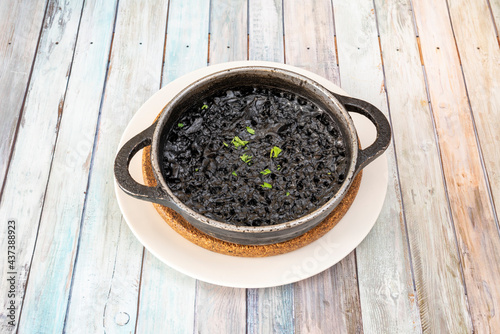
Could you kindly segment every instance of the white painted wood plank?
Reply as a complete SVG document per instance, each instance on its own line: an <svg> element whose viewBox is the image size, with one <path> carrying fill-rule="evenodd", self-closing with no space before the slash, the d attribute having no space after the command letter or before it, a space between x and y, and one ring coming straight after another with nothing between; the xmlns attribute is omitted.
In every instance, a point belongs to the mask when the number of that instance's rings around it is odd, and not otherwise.
<svg viewBox="0 0 500 334"><path fill-rule="evenodd" d="M112 333L118 332L129 333L135 330L138 300L138 293L143 247L132 233L121 216L115 197L113 186L113 171L112 167L120 136L134 113L160 86L168 2L161 0L140 1L122 0L119 3L109 68L94 156L81 233L65 328L68 333L86 332L91 333L103 332Z"/></svg>
<svg viewBox="0 0 500 334"><path fill-rule="evenodd" d="M284 3L284 15L285 51L286 63L310 70L329 79L336 84L340 85L338 68L335 50L335 29L333 19L333 10L330 1L326 0L315 0L306 2L294 0L286 0Z"/></svg>
<svg viewBox="0 0 500 334"><path fill-rule="evenodd" d="M213 64L231 61L242 60L247 60L247 0L212 0L210 10L211 14L210 29L211 40L210 38L209 64Z"/></svg>
<svg viewBox="0 0 500 334"><path fill-rule="evenodd" d="M488 9L487 3L483 1L448 0L450 16L466 82L468 95L472 110L486 170L497 212L500 206L500 149L498 145L500 141L500 94L500 53L493 25L487 15ZM474 330L478 332L500 332L500 314L491 310L500 310L500 239L496 224L489 213L478 213L467 219L469 224L457 225L466 285ZM466 200L479 200L479 196L470 193ZM488 205L476 205L482 210L490 209ZM476 192L476 187L472 186L469 191ZM472 213L467 207L468 215ZM486 200L485 196L480 198Z"/></svg>
<svg viewBox="0 0 500 334"><path fill-rule="evenodd" d="M17 222L16 227L16 290L15 305L20 309L35 244L37 231L49 173L68 79L67 74L71 67L73 53L82 7L82 0L65 4L50 3L46 16L27 97L25 104L17 141L12 157L9 174L6 180L3 197L0 203L0 215L1 219L12 218ZM0 234L0 246L7 251L7 229L1 229ZM2 270L0 286L0 291L7 291L6 271ZM5 316L7 299L2 298L1 318ZM0 255L2 266L6 261L6 251Z"/></svg>
<svg viewBox="0 0 500 334"><path fill-rule="evenodd" d="M417 290L419 294L420 312L424 331L431 329L441 332L460 332L466 328L467 312L463 287L460 278L460 269L456 255L452 226L447 218L443 186L441 186L441 202L436 210L438 214L429 218L430 227L417 225L422 220L422 207L430 206L423 203L416 207L417 213L408 216L411 246L416 245L413 249ZM391 266L400 267L396 270L404 275L404 268L399 261L388 266L387 262L392 255L385 254L390 236L386 231L394 231L394 227L401 228L397 221L390 221L398 216L399 207L386 201L385 207L376 227L366 241L358 249L358 269L364 319L368 327L379 328L389 321L389 328L397 332L401 331L397 326L411 326L412 322L405 324L399 323L398 314L402 309L391 307L390 317L385 318L377 313L384 296L371 297L382 286L391 289L390 278L397 278L400 287L405 293L402 302L407 303L412 291L404 284L408 277L392 277L391 271L383 271L386 275L380 275L380 269L372 268L371 263L380 261L387 270ZM339 41L339 63L342 70L345 62L352 63L352 69L357 68L363 80L347 82L341 74L341 79L348 92L364 98L386 111L383 81L380 65L379 57L375 57L371 60L365 56L367 41L363 36L346 36L346 40L357 42L349 44L341 42L342 33L340 20L346 17L346 13L341 10L348 4L340 4L335 7L337 32ZM401 78L401 72L405 69L398 68L398 77L401 82L394 83L397 87L393 93L389 92L389 96L401 96L399 89L406 82L415 82L414 78ZM422 184L421 179L415 179L416 190L411 189L413 195L426 193L428 189L417 190ZM348 21L343 30L347 33L359 30L352 27L353 20ZM395 163L393 159L393 151L389 149L390 157L390 169L395 176ZM405 306L410 319L416 319L415 308ZM365 10L363 21L365 26L367 17L372 14ZM401 253L404 249L390 249L389 253ZM399 131L407 131L416 125L410 124ZM409 141L410 150L414 150L414 137ZM394 189L395 180L391 177L390 189ZM414 178L416 175L407 175L406 170L402 177ZM375 40L371 40L372 49L377 49ZM381 9L381 19L387 13L386 9ZM413 163L407 160L402 162L405 167ZM439 181L439 171L435 170L434 177ZM396 19L387 24L394 25L400 22ZM430 132L427 141L432 141L433 136ZM402 110L404 117L407 117L407 110ZM392 296L388 295L386 301L386 306ZM412 88L403 88L404 93ZM425 171L425 160L423 168L419 172ZM441 221L444 225L435 225ZM398 48L404 48L404 43ZM408 63L403 63L406 69Z"/></svg>
<svg viewBox="0 0 500 334"><path fill-rule="evenodd" d="M389 170L389 178L388 189L384 205L372 231L356 250L358 278L363 319L363 327L366 332L403 333L418 333L420 329L419 316L415 301L401 201L394 147L390 145L387 151ZM388 112L383 73L373 1L361 0L355 3L349 2L333 1L334 7L341 83L344 89L351 95L369 102L376 106L388 117Z"/></svg>
<svg viewBox="0 0 500 334"><path fill-rule="evenodd" d="M40 330L53 333L62 332L63 328L80 228L80 223L85 195L95 132L108 60L116 8L116 1L103 2L91 0L85 2L69 81L64 103L61 107L62 115L57 142L39 228L36 246L22 310L22 320L19 327L20 332L32 333Z"/></svg>
<svg viewBox="0 0 500 334"><path fill-rule="evenodd" d="M463 70L467 85L467 90L473 113L486 169L491 187L493 198L498 210L498 203L500 203L500 162L498 158L500 150L497 144L500 140L500 119L497 114L500 109L500 95L496 94L500 89L500 50L497 45L496 32L485 14L488 10L488 3L481 1L471 3L458 0L448 1L449 10ZM500 12L500 1L498 5Z"/></svg>
<svg viewBox="0 0 500 334"><path fill-rule="evenodd" d="M216 286L198 280L196 293L194 333L245 333L246 327L246 290ZM247 59L247 0L211 0L210 7L210 50L209 56L210 64Z"/></svg>
<svg viewBox="0 0 500 334"><path fill-rule="evenodd" d="M247 289L247 333L294 333L293 308L293 284L270 288L258 289ZM261 0L249 0L249 59L282 62L284 61L283 30L283 21L282 0L269 1Z"/></svg>
<svg viewBox="0 0 500 334"><path fill-rule="evenodd" d="M356 333L363 332L355 263L355 252L353 252L333 267L313 277L294 284L294 296L295 330L300 333ZM331 80L339 85L339 72L336 59L332 5L330 1L315 0L306 2L296 0L284 2L285 57L287 63L310 70Z"/></svg>
<svg viewBox="0 0 500 334"><path fill-rule="evenodd" d="M164 264L146 250L143 263L139 309L137 324L137 333L193 333L196 287L196 280L178 272ZM162 84L164 85L178 77L191 71L207 65L209 12L209 0L199 0L188 3L181 0L170 0L167 25L167 39L165 51L165 60ZM158 282L168 282L168 284L158 284ZM152 319L161 319L161 321L152 321Z"/></svg>
<svg viewBox="0 0 500 334"><path fill-rule="evenodd" d="M12 148L17 124L25 95L41 29L47 0L38 0L34 1L28 0L21 1L17 0L5 0L0 2L0 54L0 100L2 104L0 111L0 153L0 190L4 184L9 158Z"/></svg>
<svg viewBox="0 0 500 334"><path fill-rule="evenodd" d="M430 98L438 136L445 180L460 253L462 260L464 276L473 323L471 325L468 315L466 319L448 319L450 323L482 332L488 325L481 314L490 312L492 303L488 300L484 300L481 296L498 296L498 267L492 267L490 263L498 263L500 242L486 185L486 180L481 165L467 93L451 25L446 2L437 3L423 0L413 3L416 21L419 30L422 54L426 72Z"/></svg>
<svg viewBox="0 0 500 334"><path fill-rule="evenodd" d="M262 60L280 62L284 62L283 29L283 15L282 0L249 0L249 60Z"/></svg>
<svg viewBox="0 0 500 334"><path fill-rule="evenodd" d="M376 0L377 14L391 114L393 125L395 146L398 157L399 172L417 290L417 295L423 329L440 331L461 330L466 327L458 321L467 317L467 312L454 239L453 228L447 203L445 186L442 179L439 154L428 104L417 41L415 35L411 5L409 1L388 2L383 0Z"/></svg>
<svg viewBox="0 0 500 334"><path fill-rule="evenodd" d="M194 333L210 333L244 334L246 325L245 322L246 313L245 296L246 296L245 289L230 288L204 283L198 280L198 286L196 302L195 325Z"/></svg>

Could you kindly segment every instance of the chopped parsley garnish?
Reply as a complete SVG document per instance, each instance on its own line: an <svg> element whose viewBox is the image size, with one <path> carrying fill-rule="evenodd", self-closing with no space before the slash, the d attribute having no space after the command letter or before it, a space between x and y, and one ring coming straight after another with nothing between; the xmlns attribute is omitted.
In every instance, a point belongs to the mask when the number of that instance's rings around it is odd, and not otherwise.
<svg viewBox="0 0 500 334"><path fill-rule="evenodd" d="M184 127L184 124L182 123L178 123L178 127L180 128Z"/></svg>
<svg viewBox="0 0 500 334"><path fill-rule="evenodd" d="M227 147L230 146L225 142L222 143Z"/></svg>
<svg viewBox="0 0 500 334"><path fill-rule="evenodd" d="M247 132L249 132L251 134L255 134L255 130L254 130L251 128L247 126L246 128Z"/></svg>
<svg viewBox="0 0 500 334"><path fill-rule="evenodd" d="M248 141L241 140L238 136L235 136L231 142L236 148L239 148L241 145L241 147L245 146L248 142Z"/></svg>
<svg viewBox="0 0 500 334"><path fill-rule="evenodd" d="M272 172L268 169L266 169L260 172L260 173L264 175L270 174Z"/></svg>
<svg viewBox="0 0 500 334"><path fill-rule="evenodd" d="M237 176L237 174L234 170L232 173L232 175Z"/></svg>
<svg viewBox="0 0 500 334"><path fill-rule="evenodd" d="M246 163L249 163L251 161L252 157L253 156L249 156L246 154L242 154L244 155L240 156L241 160Z"/></svg>
<svg viewBox="0 0 500 334"><path fill-rule="evenodd" d="M278 157L278 156L282 151L279 147L275 146L271 149L270 156L271 158L275 158Z"/></svg>
<svg viewBox="0 0 500 334"><path fill-rule="evenodd" d="M291 194L288 192L286 192L286 196L289 196Z"/></svg>
<svg viewBox="0 0 500 334"><path fill-rule="evenodd" d="M264 188L272 189L272 185L268 183L265 182L260 186Z"/></svg>
<svg viewBox="0 0 500 334"><path fill-rule="evenodd" d="M208 109L208 105L204 104L201 108L202 109Z"/></svg>
<svg viewBox="0 0 500 334"><path fill-rule="evenodd" d="M280 171L281 167L280 165L277 165L277 170Z"/></svg>
<svg viewBox="0 0 500 334"><path fill-rule="evenodd" d="M197 172L200 170L197 168L194 170Z"/></svg>

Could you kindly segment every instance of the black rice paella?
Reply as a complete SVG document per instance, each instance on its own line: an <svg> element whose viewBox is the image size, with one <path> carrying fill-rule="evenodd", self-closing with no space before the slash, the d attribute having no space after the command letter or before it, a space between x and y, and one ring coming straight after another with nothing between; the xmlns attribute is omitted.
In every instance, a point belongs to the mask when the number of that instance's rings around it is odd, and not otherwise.
<svg viewBox="0 0 500 334"><path fill-rule="evenodd" d="M198 213L213 219L235 225L261 226L278 224L296 219L324 205L337 191L345 179L350 160L344 139L338 126L331 116L307 99L283 90L255 87L240 87L219 92L199 103L195 103L182 114L168 133L163 145L162 172L167 184L177 198Z"/></svg>

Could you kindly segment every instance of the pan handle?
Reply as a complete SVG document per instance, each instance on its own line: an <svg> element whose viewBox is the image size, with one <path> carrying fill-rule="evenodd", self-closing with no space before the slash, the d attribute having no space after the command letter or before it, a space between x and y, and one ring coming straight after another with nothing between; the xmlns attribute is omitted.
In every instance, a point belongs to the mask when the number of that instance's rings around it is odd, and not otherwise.
<svg viewBox="0 0 500 334"><path fill-rule="evenodd" d="M177 207L168 193L163 189L161 187L158 181L156 187L149 187L141 184L134 180L130 174L129 167L132 157L138 152L145 147L151 145L154 132L157 123L156 122L132 138L123 145L116 156L114 166L114 172L115 178L119 186L124 192L133 197L139 199L164 205L174 209Z"/></svg>
<svg viewBox="0 0 500 334"><path fill-rule="evenodd" d="M359 151L356 164L355 175L366 166L382 154L386 150L390 143L391 139L391 128L389 122L383 113L377 108L368 102L358 99L332 93L344 106L348 112L353 112L361 114L367 117L375 126L377 132L377 136L375 140L371 145L364 149Z"/></svg>

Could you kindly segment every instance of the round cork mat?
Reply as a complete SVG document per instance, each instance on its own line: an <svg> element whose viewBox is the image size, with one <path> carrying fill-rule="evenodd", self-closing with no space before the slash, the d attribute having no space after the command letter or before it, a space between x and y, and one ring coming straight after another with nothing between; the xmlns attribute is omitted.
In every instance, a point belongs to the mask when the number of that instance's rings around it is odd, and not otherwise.
<svg viewBox="0 0 500 334"><path fill-rule="evenodd" d="M190 224L179 214L173 210L159 204L153 203L154 207L163 219L174 230L186 239L195 244L208 250L228 255L246 257L263 257L277 255L289 252L302 247L320 238L333 228L341 219L348 210L357 194L361 182L362 172L360 172L354 179L349 190L344 198L334 210L319 224L304 234L290 240L284 242L266 245L243 245L229 242L212 237L197 229ZM150 156L151 152L151 146L147 146L143 151L142 164L144 181L147 186L156 186L157 183L153 173Z"/></svg>

